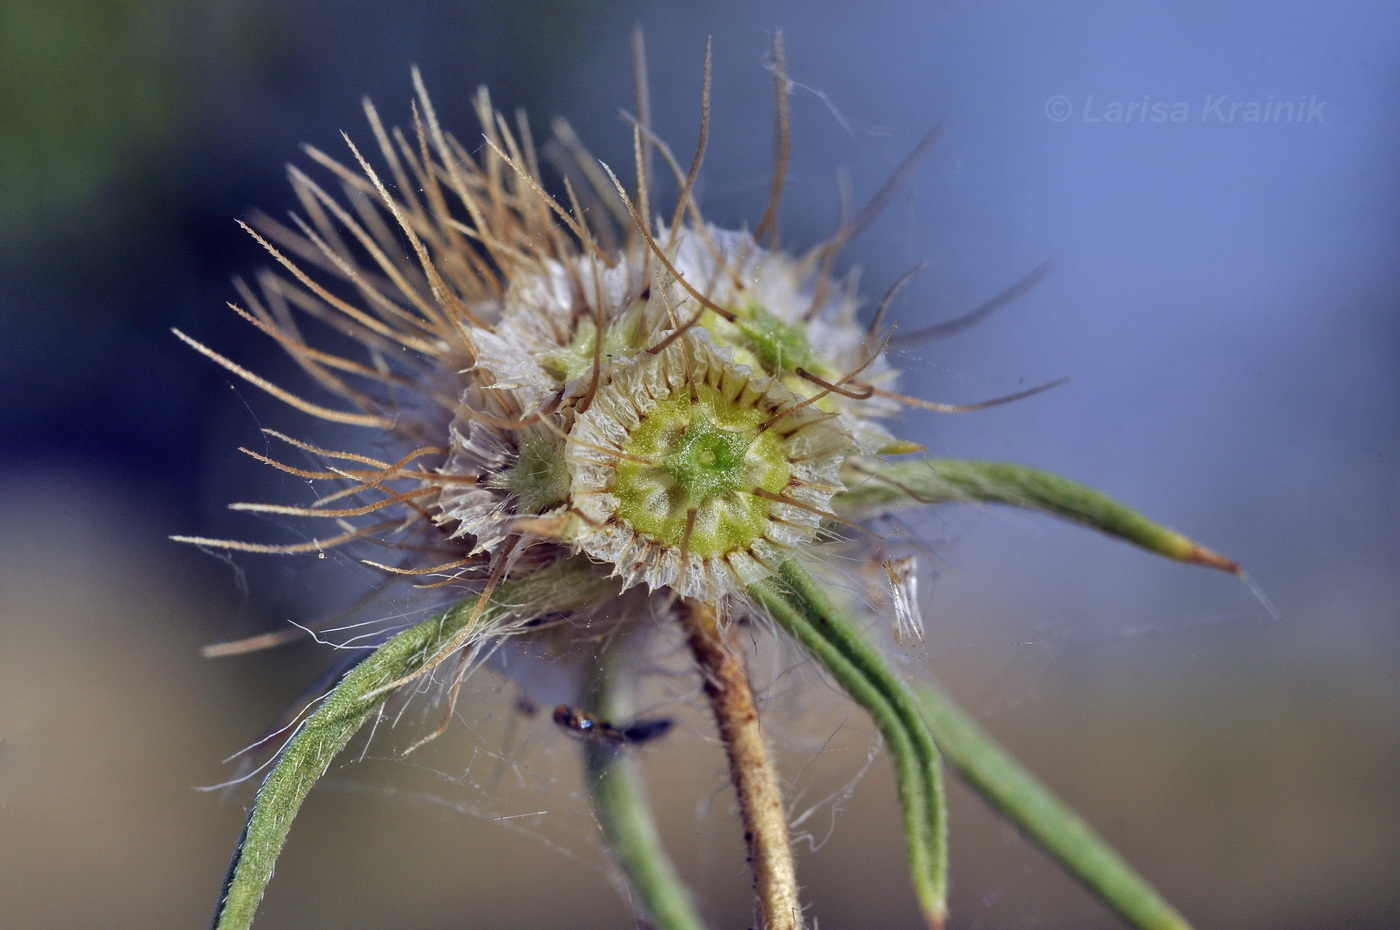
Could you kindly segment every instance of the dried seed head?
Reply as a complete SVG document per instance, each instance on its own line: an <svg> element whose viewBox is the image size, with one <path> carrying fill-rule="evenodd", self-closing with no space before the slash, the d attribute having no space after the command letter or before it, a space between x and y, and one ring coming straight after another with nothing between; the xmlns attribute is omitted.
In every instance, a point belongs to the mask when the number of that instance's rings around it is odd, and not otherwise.
<svg viewBox="0 0 1400 930"><path fill-rule="evenodd" d="M875 457L920 449L890 436L880 421L903 405L954 413L1019 399L1045 387L974 405L936 404L895 393L878 330L884 301L868 331L856 324L853 287L830 276L836 254L882 207L938 133L930 133L871 202L820 246L798 258L772 248L787 159L787 93L780 43L774 45L779 145L769 203L755 233L719 231L704 222L692 193L708 128L708 55L699 150L687 175L648 130L644 95L639 95L634 195L588 156L565 126L555 128L565 167L562 200L548 194L526 123L510 124L481 92L476 102L485 145L462 146L442 131L420 81L413 138L386 130L369 107L384 176L350 144L357 170L311 151L342 187L338 198L295 168L291 175L305 215L288 226L263 218L250 232L288 275L263 275L261 296L243 287L237 314L279 343L331 401L312 400L268 381L192 339L181 337L225 369L306 414L372 432L364 447L388 454L330 450L272 433L318 462L310 469L251 455L291 475L335 486L307 505L235 504L237 510L333 520L336 530L318 539L283 545L186 538L190 542L243 552L302 553L365 541L399 552L399 564L364 561L394 578L411 576L448 591L456 606L389 636L301 721L259 798L223 898L217 926L246 926L304 791L382 700L451 660L445 728L464 675L487 660L517 680L546 673L551 704L571 703L586 685L594 698L613 675L607 640L658 620L680 621L707 677L740 794L768 926L801 913L788 856L786 824L742 666L720 627L726 600L750 597L747 614L768 617L799 642L872 714L895 758L916 886L931 926L941 926L944 905L943 808L933 724L975 733L941 705L926 715L793 557L832 554L822 533L897 503L968 499L1029 506L1094 525L1176 558L1238 571L1238 566L1074 483L1009 464L932 460L888 466ZM904 642L922 639L913 561L861 553ZM681 194L668 222L652 219L647 173L657 154L673 169ZM617 728L562 705L555 718L572 729L600 731L612 743L640 741L657 726ZM957 329L1018 293L1019 284L968 317L915 334L928 339ZM328 329L337 349L316 345Z"/></svg>
<svg viewBox="0 0 1400 930"><path fill-rule="evenodd" d="M891 437L876 420L894 405L867 392L830 389L854 370L885 381L893 374L855 321L855 301L846 288L817 289L804 281L803 262L759 247L748 234L684 226L632 241L606 264L593 254L544 263L539 272L511 279L497 319L471 332L478 353L454 423L446 471L479 476L476 483L444 487L436 520L479 553L496 553L543 525L520 518L550 515L555 553L581 552L627 582L715 600L744 589L798 549L812 544L831 497L842 487L839 472L847 454L886 447ZM491 422L481 416L480 396L539 418L534 424Z"/></svg>
<svg viewBox="0 0 1400 930"><path fill-rule="evenodd" d="M385 130L372 107L368 111L384 168L379 171L351 144L355 168L311 152L341 186L339 197L299 170L291 175L306 216L286 225L262 218L253 234L288 274L263 276L261 296L245 289L242 316L280 343L312 378L341 402L318 403L273 385L200 345L213 360L306 413L379 431L371 446L390 450L385 460L292 442L321 461L314 471L265 460L292 473L337 485L306 506L248 505L248 509L338 520L323 548L368 539L401 555L368 562L395 577L412 576L450 596L480 592L576 557L632 585L714 601L736 594L792 556L816 546L848 459L896 447L880 420L898 408L882 391L895 379L878 343L857 322L853 286L830 276L831 254L843 236L798 257L759 245L751 233L718 230L703 221L687 182L669 224L644 218L563 127L555 130L563 152L564 198L550 196L525 124L515 131L482 94L476 103L486 145L465 148L442 131L420 83L415 137ZM317 348L307 335L323 323L345 336L339 353ZM308 547L198 541L244 551L303 551ZM520 631L482 629L482 639Z"/></svg>

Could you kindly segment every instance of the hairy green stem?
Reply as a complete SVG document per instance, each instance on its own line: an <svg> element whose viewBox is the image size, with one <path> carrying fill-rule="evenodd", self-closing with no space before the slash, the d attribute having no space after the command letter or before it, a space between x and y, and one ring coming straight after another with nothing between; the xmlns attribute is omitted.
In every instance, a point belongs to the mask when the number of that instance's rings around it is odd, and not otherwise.
<svg viewBox="0 0 1400 930"><path fill-rule="evenodd" d="M307 794L348 741L388 699L388 693L369 699L377 690L422 668L475 618L483 629L507 617L523 615L545 603L552 610L566 609L601 595L610 583L578 563L565 563L525 580L502 585L479 616L475 610L479 597L470 597L439 614L396 634L350 671L291 734L261 786L228 872L212 924L213 930L248 930L294 819Z"/></svg>
<svg viewBox="0 0 1400 930"><path fill-rule="evenodd" d="M782 566L778 575L750 586L749 595L790 635L800 642L821 664L846 693L868 712L888 745L897 780L909 852L912 881L928 926L940 928L946 917L946 810L938 750L922 718L917 698L851 624L796 562L790 561Z"/></svg>
<svg viewBox="0 0 1400 930"><path fill-rule="evenodd" d="M594 815L602 831L609 851L644 912L649 926L660 930L706 930L687 887L680 878L661 841L636 761L627 746L595 737L584 741L586 776ZM589 710L606 720L621 720L632 713L622 657L628 647L627 638L618 637L604 643L587 685Z"/></svg>

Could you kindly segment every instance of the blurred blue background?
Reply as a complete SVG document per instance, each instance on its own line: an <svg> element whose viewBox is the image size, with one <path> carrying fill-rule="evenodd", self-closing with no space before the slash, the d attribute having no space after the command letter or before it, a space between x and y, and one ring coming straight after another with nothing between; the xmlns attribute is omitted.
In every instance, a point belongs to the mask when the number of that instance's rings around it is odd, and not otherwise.
<svg viewBox="0 0 1400 930"><path fill-rule="evenodd" d="M1400 18L1385 4L1078 4L520 3L0 0L0 815L0 926L198 926L211 907L249 792L226 799L189 790L227 777L219 760L257 735L325 658L313 647L207 663L197 646L313 615L326 575L243 557L232 566L165 541L167 535L237 533L223 506L266 478L235 458L260 428L300 422L176 343L174 325L254 367L275 365L265 346L223 309L233 277L267 264L233 219L294 205L282 171L304 141L341 153L340 130L368 140L359 97L370 94L390 121L408 122L409 66L420 66L447 128L471 140L470 93L488 83L499 107L568 118L599 157L616 165L630 158L630 26L646 29L656 127L684 158L695 140L704 38L715 40L713 123L701 200L721 225L754 224L766 201L772 130L766 43L782 27L793 85L794 160L783 211L785 240L805 248L834 229L839 167L862 202L935 122L948 132L885 212L844 254L871 301L913 264L929 262L891 310L906 329L963 313L1048 258L1055 273L1020 302L968 333L899 356L907 391L949 403L982 400L1069 374L1070 384L1021 403L960 417L911 412L901 428L941 455L1025 461L1090 483L1242 561L1281 612L1277 620L1241 585L1030 516L956 507L919 524L933 546L925 665L1204 927L1376 928L1400 926L1400 311ZM510 695L484 686L482 715L426 763L366 763L315 796L274 883L260 927L626 926L565 763L517 800L443 777L511 726ZM954 798L954 927L1112 927L1116 923L1024 842L961 793ZM800 863L821 926L915 926L888 775L878 762L837 814L833 836ZM667 827L718 926L746 925L745 881L715 755L699 736L651 751L652 773L688 773ZM828 736L849 712L820 699L793 725ZM845 766L833 764L807 803L854 775L865 753L859 739ZM560 748L547 722L524 722L537 763ZM1300 102L1290 120L1250 122L1248 106ZM548 811L520 834L491 821L511 810Z"/></svg>

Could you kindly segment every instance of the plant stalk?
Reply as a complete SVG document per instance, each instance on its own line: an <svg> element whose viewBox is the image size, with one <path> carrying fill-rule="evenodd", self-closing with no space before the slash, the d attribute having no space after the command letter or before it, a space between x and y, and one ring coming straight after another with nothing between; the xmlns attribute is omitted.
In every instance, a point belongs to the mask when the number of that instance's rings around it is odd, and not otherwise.
<svg viewBox="0 0 1400 930"><path fill-rule="evenodd" d="M760 930L801 930L803 924L790 836L777 776L761 727L754 697L741 652L721 628L719 619L712 607L690 599L681 604L680 612L691 650L704 677L704 685L730 765L731 780L738 798L758 906Z"/></svg>

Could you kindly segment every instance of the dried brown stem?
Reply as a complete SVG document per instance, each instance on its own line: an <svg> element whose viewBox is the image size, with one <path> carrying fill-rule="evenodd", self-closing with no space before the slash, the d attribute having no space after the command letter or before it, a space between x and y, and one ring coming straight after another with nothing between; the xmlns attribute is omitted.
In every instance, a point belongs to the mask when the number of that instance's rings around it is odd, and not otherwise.
<svg viewBox="0 0 1400 930"><path fill-rule="evenodd" d="M766 744L742 655L722 629L712 606L686 599L680 610L691 650L705 678L704 684L730 764L731 780L738 798L758 906L760 930L801 930L803 923L787 821L776 772Z"/></svg>

